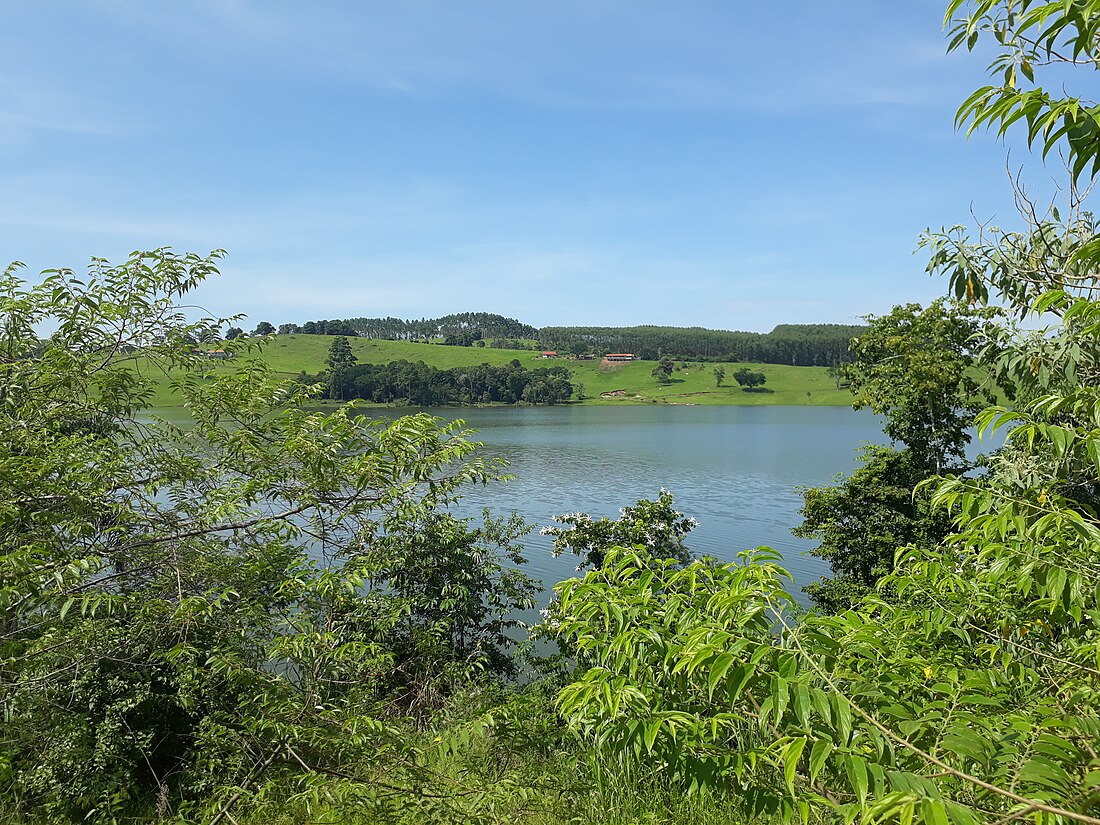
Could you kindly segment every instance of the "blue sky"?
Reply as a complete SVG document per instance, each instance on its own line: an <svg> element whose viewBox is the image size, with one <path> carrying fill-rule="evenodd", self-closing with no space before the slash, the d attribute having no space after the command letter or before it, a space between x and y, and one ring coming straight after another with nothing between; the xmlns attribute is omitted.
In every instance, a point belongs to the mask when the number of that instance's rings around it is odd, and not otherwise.
<svg viewBox="0 0 1100 825"><path fill-rule="evenodd" d="M359 316L429 317L468 309L498 312L537 325L648 323L766 331L777 323L848 322L906 301L928 301L947 287L923 274L924 259L913 252L920 230L979 218L1014 222L1003 147L985 135L966 140L951 123L958 103L985 80L983 57L943 52L942 0L794 0L784 3L700 2L294 2L231 0L40 2L1 2L0 48L0 258L24 260L33 271L58 266L83 267L91 255L120 259L133 249L169 245L187 251L229 250L220 279L203 287L197 301L219 315L245 311L251 323ZM1030 160L1027 175L1041 184L1046 171Z"/></svg>

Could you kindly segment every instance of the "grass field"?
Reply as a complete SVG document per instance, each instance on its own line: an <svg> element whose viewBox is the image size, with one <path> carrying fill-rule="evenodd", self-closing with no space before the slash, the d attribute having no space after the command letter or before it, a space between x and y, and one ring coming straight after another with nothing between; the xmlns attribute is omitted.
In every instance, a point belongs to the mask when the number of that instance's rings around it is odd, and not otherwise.
<svg viewBox="0 0 1100 825"><path fill-rule="evenodd" d="M483 364L502 366L517 358L528 369L562 364L571 370L573 386L583 386L585 405L615 405L649 403L681 404L842 406L852 403L848 390L838 390L825 368L762 364L722 363L726 376L723 387L716 386L713 370L719 364L679 362L669 384L661 386L651 374L656 362L644 361L601 366L601 361L574 361L566 358L542 360L531 350L509 350L351 338L351 348L360 363L385 363L398 360L419 361L441 369ZM260 358L285 377L292 378L304 370L311 375L322 371L333 337L310 335L275 336L258 355L242 356L229 363L211 363L212 372L233 370L249 358ZM768 377L764 392L745 392L734 382L733 373L744 365ZM169 377L157 377L157 390L152 404L154 408L178 406L181 398L171 389Z"/></svg>

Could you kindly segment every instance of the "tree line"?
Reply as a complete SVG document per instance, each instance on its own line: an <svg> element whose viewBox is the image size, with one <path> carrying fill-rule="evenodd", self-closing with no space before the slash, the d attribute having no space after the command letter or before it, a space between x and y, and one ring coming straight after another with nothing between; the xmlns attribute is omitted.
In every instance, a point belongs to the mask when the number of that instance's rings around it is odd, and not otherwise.
<svg viewBox="0 0 1100 825"><path fill-rule="evenodd" d="M550 367L530 370L516 365L499 367L487 365L439 369L420 362L401 361L384 364L359 364L330 377L330 397L343 400L361 399L377 403L401 402L426 407L453 404L501 403L557 404L569 401L574 391L569 371L563 367Z"/></svg>
<svg viewBox="0 0 1100 825"><path fill-rule="evenodd" d="M277 327L278 334L307 334L355 336L372 339L405 341L432 340L451 337L453 344L466 345L475 340L514 339L524 341L538 338L538 330L534 327L498 314L482 312L464 312L428 319L401 319L393 317L375 318L358 317L343 319L308 321L302 324L283 323Z"/></svg>
<svg viewBox="0 0 1100 825"><path fill-rule="evenodd" d="M359 318L312 321L301 324L283 324L278 327L278 334L306 334L352 336L390 340L441 340L448 345L527 349L535 346L570 354L600 354L613 351L630 352L645 360L659 360L662 355L680 360L743 361L804 366L835 366L847 360L848 344L865 326L828 324L778 325L770 333L763 333L657 326L616 327L546 327L539 329L510 318L489 313L472 312L449 315L434 319L406 320L394 318Z"/></svg>
<svg viewBox="0 0 1100 825"><path fill-rule="evenodd" d="M847 360L849 342L866 327L856 325L815 324L811 325L780 325L768 333L761 333L657 326L615 327L545 327L538 332L542 347L573 353L622 351L633 353L645 360L658 360L662 355L682 360L725 361L745 361L803 366L832 366Z"/></svg>
<svg viewBox="0 0 1100 825"><path fill-rule="evenodd" d="M326 360L327 370L319 377L324 383L327 397L338 400L361 399L376 403L403 403L418 406L490 403L516 404L520 403L552 405L569 401L574 392L569 370L562 365L528 370L515 358L509 365L498 367L487 364L441 369L418 362L402 360L381 364L358 364L346 338L340 337L333 342ZM309 376L301 376L303 383L312 380Z"/></svg>

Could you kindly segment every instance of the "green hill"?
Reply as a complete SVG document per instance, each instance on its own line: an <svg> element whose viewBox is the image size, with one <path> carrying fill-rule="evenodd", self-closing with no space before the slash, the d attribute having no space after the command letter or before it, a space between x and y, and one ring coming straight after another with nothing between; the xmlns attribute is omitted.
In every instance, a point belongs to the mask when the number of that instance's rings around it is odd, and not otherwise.
<svg viewBox="0 0 1100 825"><path fill-rule="evenodd" d="M440 369L483 364L503 366L516 359L529 368L563 364L571 370L573 385L583 388L585 404L625 404L642 403L764 405L786 404L845 405L852 403L848 390L838 390L825 368L758 364L747 365L767 376L766 392L745 392L734 382L733 373L745 363L729 362L721 364L688 362L678 363L669 384L661 386L651 374L656 362L644 361L607 365L598 360L544 359L531 350L513 350L355 338L348 339L359 363L386 363L399 360L420 361ZM284 377L293 378L303 370L310 375L322 372L334 336L297 334L274 336L258 354L245 355L226 363L211 362L211 372L235 369L250 358L260 358ZM178 407L181 398L172 390L168 376L159 377L151 407ZM725 369L724 387L716 387L713 370L719 365Z"/></svg>

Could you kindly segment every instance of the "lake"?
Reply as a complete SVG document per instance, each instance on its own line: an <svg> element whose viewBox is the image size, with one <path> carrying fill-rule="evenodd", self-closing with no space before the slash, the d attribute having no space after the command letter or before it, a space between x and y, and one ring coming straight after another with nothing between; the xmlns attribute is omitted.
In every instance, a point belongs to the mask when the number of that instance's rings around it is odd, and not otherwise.
<svg viewBox="0 0 1100 825"><path fill-rule="evenodd" d="M863 443L887 443L880 416L846 407L784 406L591 406L440 408L423 410L446 420L462 418L484 444L482 456L507 460L513 480L469 487L462 501L452 509L460 516L479 516L484 506L503 516L514 510L538 528L550 524L556 515L583 510L595 516L617 517L619 508L642 498L654 499L663 486L674 494L677 508L700 523L685 541L690 549L732 562L740 551L765 544L781 552L796 584L790 590L805 604L800 587L829 573L828 564L808 554L815 543L792 536L789 529L800 523L798 487L828 485L838 473L849 473L858 465L857 450ZM535 530L525 540L529 573L543 580L548 590L558 580L574 576L577 556L552 557L552 540ZM388 419L419 411L412 408L364 408L365 415ZM166 411L151 411L181 424L186 421Z"/></svg>
<svg viewBox="0 0 1100 825"><path fill-rule="evenodd" d="M799 588L829 572L827 563L807 554L815 543L794 537L789 530L800 522L798 485L817 486L830 483L838 473L848 473L857 466L857 448L866 442L887 443L878 416L844 407L734 406L555 407L436 409L426 411L446 419L460 418L479 431L476 439L485 443L483 456L505 459L515 480L470 488L455 513L474 516L487 506L500 516L514 510L541 528L556 515L579 511L615 518L620 508L641 498L655 498L662 486L674 493L677 508L700 523L686 539L693 551L732 561L741 550L765 544L783 553L785 566L795 578L794 593L805 603ZM576 556L551 557L551 539L535 532L526 538L528 570L548 586L575 573ZM400 411L388 409L376 414L393 418Z"/></svg>

